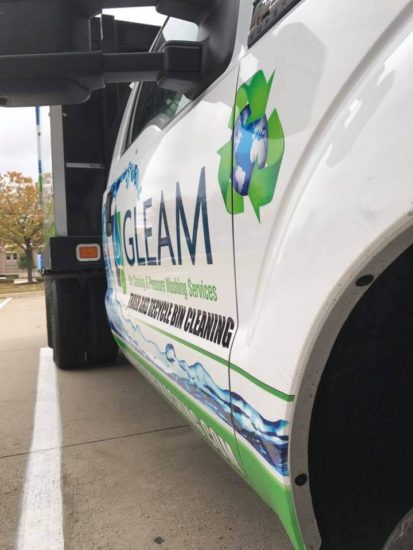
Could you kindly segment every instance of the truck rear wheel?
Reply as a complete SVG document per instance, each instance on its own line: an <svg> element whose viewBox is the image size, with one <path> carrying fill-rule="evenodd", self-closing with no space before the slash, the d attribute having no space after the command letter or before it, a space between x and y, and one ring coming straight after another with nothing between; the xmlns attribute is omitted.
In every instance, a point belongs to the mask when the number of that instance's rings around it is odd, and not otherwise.
<svg viewBox="0 0 413 550"><path fill-rule="evenodd" d="M102 280L96 280L88 283L86 290L88 313L89 329L87 351L87 355L88 361L92 364L105 364L114 362L118 354L118 349L112 335L105 307L106 281Z"/></svg>
<svg viewBox="0 0 413 550"><path fill-rule="evenodd" d="M54 353L54 360L56 365L62 369L67 369L79 367L85 363L86 341L86 332L84 306L82 296L81 288L78 281L74 279L55 279L51 285L52 340Z"/></svg>

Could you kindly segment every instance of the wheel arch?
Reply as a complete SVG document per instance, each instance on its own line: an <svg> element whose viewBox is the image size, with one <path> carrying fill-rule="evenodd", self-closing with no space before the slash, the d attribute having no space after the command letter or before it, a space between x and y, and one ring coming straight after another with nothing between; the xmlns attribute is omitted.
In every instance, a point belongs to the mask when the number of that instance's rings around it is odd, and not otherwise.
<svg viewBox="0 0 413 550"><path fill-rule="evenodd" d="M307 549L310 550L319 548L322 543L311 495L311 481L309 463L310 427L318 389L332 350L346 322L373 282L413 245L413 227L412 220L406 218L397 222L389 232L389 237L381 241L359 261L357 268L348 274L346 283L336 288L335 298L331 300L328 311L323 311L316 325L318 328L311 337L312 341L306 358L302 361L303 367L299 378L292 417L289 461L291 482L294 504L300 529Z"/></svg>

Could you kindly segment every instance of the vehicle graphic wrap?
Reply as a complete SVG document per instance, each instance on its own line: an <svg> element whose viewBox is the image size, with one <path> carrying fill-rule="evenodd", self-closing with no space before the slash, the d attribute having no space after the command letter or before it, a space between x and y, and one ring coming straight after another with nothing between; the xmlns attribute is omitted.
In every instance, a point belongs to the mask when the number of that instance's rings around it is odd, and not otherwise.
<svg viewBox="0 0 413 550"><path fill-rule="evenodd" d="M257 97L254 93L246 104L234 110L237 76L235 70L231 87L214 88L210 101L203 101L182 120L164 132L147 130L147 137L139 138L117 163L107 190L112 196L110 220L112 231L108 238L104 232L103 242L108 284L106 304L113 334L123 353L246 481L252 486L279 516L297 549L302 547L294 513L288 468L289 436L293 395L288 395L261 380L241 362L239 366L231 362L231 351L237 328L237 323L232 224L217 178L220 157L216 153L228 133L227 121L232 111L237 118L231 127L240 131L249 125L248 109L257 113ZM263 103L261 119L254 126L256 143L242 143L236 155L229 157L230 166L237 158L245 170L246 178L237 182L240 197L254 196L255 170L268 174L269 163L275 115L266 112L267 96ZM202 130L202 140L209 145L200 165L196 160L196 152L193 148L200 136L199 120L211 121ZM244 152L252 144L256 167L247 172ZM231 167L228 177L231 194L233 173ZM265 202L256 200L256 215ZM268 95L272 82L263 80ZM227 101L221 101L225 92Z"/></svg>
<svg viewBox="0 0 413 550"><path fill-rule="evenodd" d="M218 386L201 363L188 364L185 360L177 357L173 344L168 343L163 350L154 342L145 337L140 326L124 316L120 305L113 295L113 289L109 287L107 295L107 304L112 330L143 357L157 367L167 376L226 423L234 427L237 432L244 437L275 470L283 476L288 476L288 436L286 432L288 422L284 420L270 421L263 418L243 397Z"/></svg>
<svg viewBox="0 0 413 550"><path fill-rule="evenodd" d="M242 85L237 92L234 110L229 125L233 132L231 140L218 151L221 158L218 177L224 201L228 212L232 214L239 214L244 212L244 200L248 195L258 220L260 220L260 209L272 201L284 153L285 144L283 128L276 109L267 117L267 105L274 78L274 73L266 80L264 72L260 70L247 82Z"/></svg>
<svg viewBox="0 0 413 550"><path fill-rule="evenodd" d="M178 358L173 343L167 343L163 350L154 342L145 337L140 326L124 314L122 307L116 297L115 279L124 292L124 277L118 277L118 270L123 269L123 240L121 236L121 213L115 208L112 237L116 275L113 271L112 265L105 256L108 285L106 304L112 329L134 349L163 372L167 376L204 405L227 424L234 427L281 476L288 476L288 448L287 421L282 419L271 421L266 419L241 396L216 384L201 362L190 364L182 358ZM113 184L111 190L114 202L123 183L127 189L131 185L135 186L138 199L141 191L138 167L130 164L128 168ZM149 312L150 308L149 304L143 309L138 305L143 299L133 294L129 305L135 310ZM210 315L205 324L210 321L210 333L215 334L219 321ZM223 339L229 334L223 328ZM172 319L172 314L168 318Z"/></svg>

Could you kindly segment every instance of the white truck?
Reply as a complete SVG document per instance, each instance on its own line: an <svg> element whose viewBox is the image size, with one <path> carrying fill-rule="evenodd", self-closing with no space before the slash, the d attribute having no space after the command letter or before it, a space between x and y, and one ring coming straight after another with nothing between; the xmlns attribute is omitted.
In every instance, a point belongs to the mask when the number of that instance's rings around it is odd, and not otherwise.
<svg viewBox="0 0 413 550"><path fill-rule="evenodd" d="M123 354L137 367L277 513L296 549L413 549L413 446L411 442L413 371L413 6L412 0L97 0L69 3L59 0L2 0L0 30L32 16L32 29L21 43L13 34L0 34L0 96L4 106L81 103L110 83L134 82L118 134L102 204L102 251L106 272L106 306L111 334ZM102 328L102 283L87 282L89 305L85 314L85 284L62 273L50 281L49 318L57 365L69 368L89 359L113 360L115 352L107 327L93 331L94 321ZM137 7L152 4L168 18L148 53L115 53L88 47L89 20L106 7Z"/></svg>

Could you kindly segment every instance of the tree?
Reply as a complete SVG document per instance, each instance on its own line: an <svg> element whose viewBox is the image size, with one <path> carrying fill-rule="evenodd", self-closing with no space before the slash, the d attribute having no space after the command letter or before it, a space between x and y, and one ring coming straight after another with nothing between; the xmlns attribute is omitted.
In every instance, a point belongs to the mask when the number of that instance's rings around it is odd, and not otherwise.
<svg viewBox="0 0 413 550"><path fill-rule="evenodd" d="M44 239L43 232L43 217L37 187L30 177L24 176L18 172L9 172L0 177L0 244L4 247L17 247L22 251L25 258L24 262L27 268L28 280L30 284L33 280L33 253L37 251L43 243Z"/></svg>

